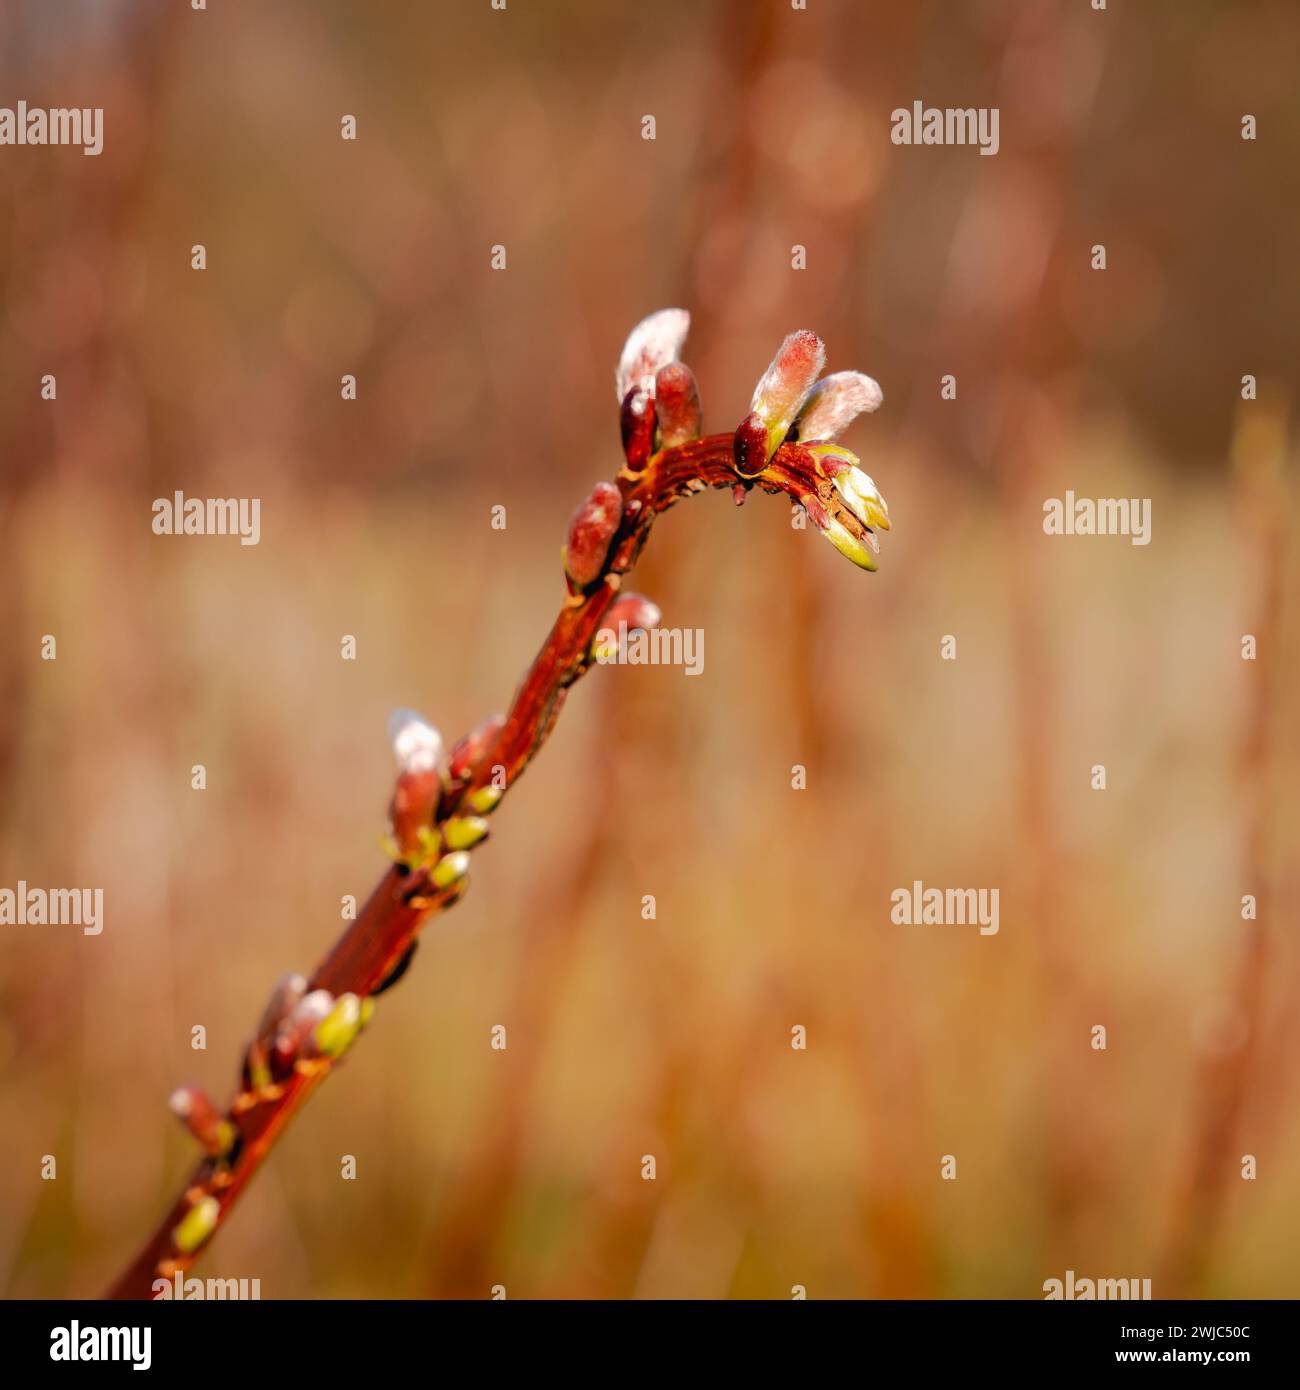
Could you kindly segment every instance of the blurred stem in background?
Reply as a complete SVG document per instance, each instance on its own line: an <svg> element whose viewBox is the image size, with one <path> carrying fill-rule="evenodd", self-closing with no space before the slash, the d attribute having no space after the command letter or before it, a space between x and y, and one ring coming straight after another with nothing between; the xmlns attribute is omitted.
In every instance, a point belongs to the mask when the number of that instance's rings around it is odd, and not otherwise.
<svg viewBox="0 0 1300 1390"><path fill-rule="evenodd" d="M1282 615L1289 550L1289 499L1283 465L1295 449L1288 437L1289 402L1282 384L1267 384L1261 399L1239 405L1232 452L1233 476L1240 528L1256 563L1254 608L1243 613L1242 632L1255 635L1257 646L1254 662L1243 662L1243 676L1249 684L1244 723L1238 734L1238 792L1243 815L1241 892L1256 897L1256 919L1247 921L1231 911L1232 896L1223 897L1224 934L1240 938L1225 951L1237 963L1230 1008L1212 1024L1204 1043L1191 1126L1188 1170L1173 1211L1173 1229L1164 1255L1161 1297L1222 1297L1208 1276L1231 1185L1241 1182L1242 1145L1258 1159L1264 1116L1259 1116L1260 1132L1248 1130L1250 1088L1266 1044L1264 1004L1273 937L1285 899L1277 890L1272 830L1277 814L1272 761L1278 712L1276 698L1283 628ZM1269 1049L1275 1060L1285 1053Z"/></svg>

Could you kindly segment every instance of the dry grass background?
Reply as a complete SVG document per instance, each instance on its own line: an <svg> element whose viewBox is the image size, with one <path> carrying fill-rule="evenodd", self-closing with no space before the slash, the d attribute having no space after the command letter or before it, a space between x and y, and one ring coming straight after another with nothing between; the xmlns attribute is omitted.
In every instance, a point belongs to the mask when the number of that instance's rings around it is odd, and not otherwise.
<svg viewBox="0 0 1300 1390"><path fill-rule="evenodd" d="M769 499L700 498L660 521L635 579L673 625L704 628L706 670L600 669L575 690L549 748L502 808L465 903L435 925L355 1055L297 1121L199 1270L261 1279L264 1296L421 1295L762 1296L1037 1296L1050 1275L1154 1276L1158 1293L1297 1297L1297 825L1294 442L1298 118L1288 66L1300 19L1287 4L1015 5L719 4L375 5L217 0L204 15L178 4L12 3L0 17L5 99L106 107L105 154L0 149L0 195L0 881L104 886L105 933L0 933L0 1286L10 1297L96 1293L157 1219L190 1158L164 1099L184 1079L226 1096L241 1045L276 974L315 962L339 928L339 895L370 890L391 773L383 717L411 703L453 736L505 702L559 602L562 524L588 485L618 467L611 369L627 328L653 307L687 305L708 428L731 428L781 335L803 325L885 386L886 407L849 436L895 515L879 575L859 575ZM1000 105L1002 152L891 147L888 111L919 96L931 105ZM1045 538L1040 504L1065 492L1152 498L1153 544ZM150 502L172 493L263 498L261 545L153 537ZM890 925L889 891L912 882L1001 888L1001 933ZM1258 633L1264 660L1239 661L1241 633ZM1238 920L1245 891L1261 895L1261 922ZM1238 402L1244 371L1260 375L1261 400ZM1237 138L1243 111L1259 116L1257 144ZM58 374L58 404L38 400L43 372ZM37 660L42 633L58 634L58 662ZM1088 270L1091 243L1107 243L1110 269Z"/></svg>

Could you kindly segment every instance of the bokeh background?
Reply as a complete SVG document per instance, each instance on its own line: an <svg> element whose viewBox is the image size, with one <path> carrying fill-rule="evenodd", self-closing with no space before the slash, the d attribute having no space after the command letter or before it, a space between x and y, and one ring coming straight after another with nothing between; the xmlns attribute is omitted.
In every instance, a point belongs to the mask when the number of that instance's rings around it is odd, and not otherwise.
<svg viewBox="0 0 1300 1390"><path fill-rule="evenodd" d="M0 882L104 887L106 930L0 929L0 1287L9 1297L96 1294L152 1230L193 1159L165 1098L183 1080L228 1097L241 1047L276 976L315 963L340 929L339 899L374 882L392 768L383 719L413 704L453 737L506 702L562 599L558 546L576 500L619 466L612 370L626 330L655 307L687 306L708 429L732 429L780 337L803 326L884 386L886 405L848 435L896 519L876 576L856 572L771 498L700 497L659 522L635 578L673 626L704 628L706 669L602 668L576 688L549 746L501 809L464 903L435 924L357 1051L296 1121L195 1272L260 1279L263 1296L661 1296L1038 1297L1050 1276L1152 1277L1156 1295L1298 1296L1297 612L1294 480L1300 117L1293 88L1300 13L1291 3L811 3L442 3L12 0L0 10L1 103L104 106L105 151L0 148ZM1001 153L890 145L888 113L913 102L1000 107ZM154 537L150 503L173 493L262 498L262 543ZM1042 501L1065 493L1152 498L1153 542L1044 537ZM1000 888L1001 933L891 925L889 892L912 883Z"/></svg>

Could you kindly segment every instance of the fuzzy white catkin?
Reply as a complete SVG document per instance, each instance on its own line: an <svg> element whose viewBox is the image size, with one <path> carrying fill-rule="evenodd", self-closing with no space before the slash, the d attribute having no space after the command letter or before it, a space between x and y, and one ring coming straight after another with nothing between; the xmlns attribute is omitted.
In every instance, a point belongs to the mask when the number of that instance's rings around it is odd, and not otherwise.
<svg viewBox="0 0 1300 1390"><path fill-rule="evenodd" d="M430 771L438 766L442 758L443 746L440 734L415 711L403 708L394 711L389 717L387 727L396 760L401 770L414 773Z"/></svg>

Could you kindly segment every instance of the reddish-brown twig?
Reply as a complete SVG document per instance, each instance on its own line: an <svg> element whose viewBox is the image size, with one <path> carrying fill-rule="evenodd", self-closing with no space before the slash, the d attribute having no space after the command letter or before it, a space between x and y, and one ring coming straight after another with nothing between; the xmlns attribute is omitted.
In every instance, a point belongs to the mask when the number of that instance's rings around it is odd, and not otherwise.
<svg viewBox="0 0 1300 1390"><path fill-rule="evenodd" d="M829 442L860 411L879 404L879 388L854 372L828 378L814 390L822 359L821 344L809 333L791 335L758 386L751 412L738 433L698 438L698 399L689 369L675 360L686 326L681 310L647 318L629 340L618 379L627 463L613 486L601 483L572 519L566 552L568 596L504 718L458 744L445 766L410 766L400 775L393 805L394 864L309 980L290 988L263 1021L245 1059L241 1088L222 1117L195 1091L180 1092L175 1106L208 1152L153 1235L109 1291L110 1298L149 1298L154 1284L190 1267L255 1174L286 1124L339 1060L369 1015L372 999L404 969L424 923L459 899L467 884L468 848L487 832L483 818L523 772L550 732L570 686L583 675L626 618L626 628L653 623L645 600L619 600L623 576L632 568L656 516L695 491L724 487L737 490L737 501L752 487L791 497L840 550L868 569L874 527L888 526L882 501L849 452Z"/></svg>

